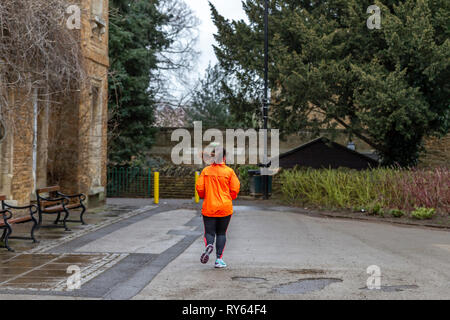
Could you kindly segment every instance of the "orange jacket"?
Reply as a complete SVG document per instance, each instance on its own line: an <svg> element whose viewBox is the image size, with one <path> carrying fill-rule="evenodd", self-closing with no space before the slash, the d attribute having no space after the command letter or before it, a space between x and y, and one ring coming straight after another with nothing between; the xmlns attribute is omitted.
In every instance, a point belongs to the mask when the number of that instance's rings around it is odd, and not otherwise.
<svg viewBox="0 0 450 320"><path fill-rule="evenodd" d="M240 183L234 171L223 163L221 164L213 164L203 169L199 178L196 184L196 189L200 198L204 199L202 210L202 215L210 217L223 217L231 215L233 213L232 200L236 199L240 189Z"/></svg>

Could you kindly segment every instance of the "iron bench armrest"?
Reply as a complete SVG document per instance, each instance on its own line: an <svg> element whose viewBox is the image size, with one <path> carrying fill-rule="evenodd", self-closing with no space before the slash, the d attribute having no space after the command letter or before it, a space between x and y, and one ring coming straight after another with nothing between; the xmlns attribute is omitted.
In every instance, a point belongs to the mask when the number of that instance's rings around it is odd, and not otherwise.
<svg viewBox="0 0 450 320"><path fill-rule="evenodd" d="M63 197L68 198L76 198L78 197L80 201L81 203L81 201L85 201L86 200L86 196L82 193L79 194L69 195L64 194L58 191L57 190L56 194Z"/></svg>
<svg viewBox="0 0 450 320"><path fill-rule="evenodd" d="M22 206L13 206L9 205L2 201L2 206L3 210L0 210L0 212L3 217L4 222L1 228L4 229L1 239L4 242L2 247L6 248L10 251L14 252L14 250L10 247L8 243L10 239L16 239L33 240L34 243L38 242L34 236L34 232L38 225L37 221L33 215L38 212L38 208L34 205ZM29 222L33 222L33 225L31 229L30 237L16 236L11 236L13 231L12 224L28 223ZM16 209L29 209L30 216L19 217L12 219L13 215L9 208ZM6 216L8 212L9 216ZM8 209L5 209L6 206Z"/></svg>
<svg viewBox="0 0 450 320"><path fill-rule="evenodd" d="M6 209L3 210L0 210L0 213L3 217L3 221L4 219L5 224L8 222L6 221L12 218L12 212ZM10 215L7 215L8 214Z"/></svg>
<svg viewBox="0 0 450 320"><path fill-rule="evenodd" d="M67 197L55 198L47 198L40 196L39 197L39 198L45 201L52 202L56 202L63 201L63 205L67 205L69 203L69 199Z"/></svg>
<svg viewBox="0 0 450 320"><path fill-rule="evenodd" d="M3 209L29 209L30 211L30 215L32 216L38 212L38 208L37 206L33 204L26 206L14 206L10 205L5 202L2 203Z"/></svg>

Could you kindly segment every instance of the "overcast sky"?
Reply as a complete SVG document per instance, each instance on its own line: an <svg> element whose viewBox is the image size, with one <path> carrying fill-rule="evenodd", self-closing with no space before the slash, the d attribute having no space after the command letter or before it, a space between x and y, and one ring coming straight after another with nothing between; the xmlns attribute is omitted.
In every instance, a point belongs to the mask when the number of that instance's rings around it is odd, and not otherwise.
<svg viewBox="0 0 450 320"><path fill-rule="evenodd" d="M212 22L210 8L207 0L184 0L192 9L197 17L201 22L199 29L199 37L197 45L197 49L200 53L197 70L196 69L198 76L202 76L210 61L213 66L217 61L212 46L215 42L213 35L217 32L217 30ZM237 20L247 18L242 7L241 0L209 0L216 8L221 15L228 19Z"/></svg>

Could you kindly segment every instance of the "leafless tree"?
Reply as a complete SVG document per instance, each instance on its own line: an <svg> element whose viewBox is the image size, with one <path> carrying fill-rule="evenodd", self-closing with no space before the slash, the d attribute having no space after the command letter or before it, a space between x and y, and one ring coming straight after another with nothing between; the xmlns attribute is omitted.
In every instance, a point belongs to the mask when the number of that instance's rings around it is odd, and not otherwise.
<svg viewBox="0 0 450 320"><path fill-rule="evenodd" d="M78 106L77 98L82 90L89 84L86 77L81 50L81 32L76 29L72 30L67 27L67 20L71 15L65 12L69 6L74 4L74 1L62 0L0 0L0 118L14 139L23 139L27 143L37 140L36 133L36 110L29 106L38 106L37 113L46 112L49 125L49 134L52 138L48 146L49 161L48 166L51 179L58 176L58 172L67 172L60 164L71 166L67 159L74 154L69 152L61 152L60 136L65 135L73 136L73 142L78 138L63 119L73 119L74 109ZM76 143L68 142L68 149Z"/></svg>
<svg viewBox="0 0 450 320"><path fill-rule="evenodd" d="M31 99L33 91L37 90L39 101L57 102L61 96L67 96L80 89L84 75L80 45L80 33L66 28L66 21L68 17L66 10L70 3L65 0L8 0L0 2L0 116L6 118L7 114L15 111L18 106L27 103L26 99ZM12 101L8 98L11 91L21 91L20 98Z"/></svg>
<svg viewBox="0 0 450 320"><path fill-rule="evenodd" d="M153 83L153 89L156 94L157 100L165 105L170 105L173 107L177 107L183 104L189 98L187 94L180 96L176 93L174 88L178 88L182 89L190 87L190 80L188 76L190 72L195 66L199 53L194 49L198 39L198 27L200 23L199 19L195 16L191 8L182 0L162 0L158 8L162 14L167 15L168 19L167 23L162 27L167 39L171 43L170 47L163 51L159 55L158 74L156 75L157 81Z"/></svg>

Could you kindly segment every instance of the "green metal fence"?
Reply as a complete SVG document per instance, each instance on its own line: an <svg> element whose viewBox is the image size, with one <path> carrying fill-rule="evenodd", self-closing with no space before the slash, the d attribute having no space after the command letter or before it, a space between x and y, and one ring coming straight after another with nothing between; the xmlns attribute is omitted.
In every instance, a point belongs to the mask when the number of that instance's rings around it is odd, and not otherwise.
<svg viewBox="0 0 450 320"><path fill-rule="evenodd" d="M152 198L153 190L151 183L151 169L144 169L140 167L110 167L107 171L107 176L108 180L107 185L107 197L137 197Z"/></svg>

